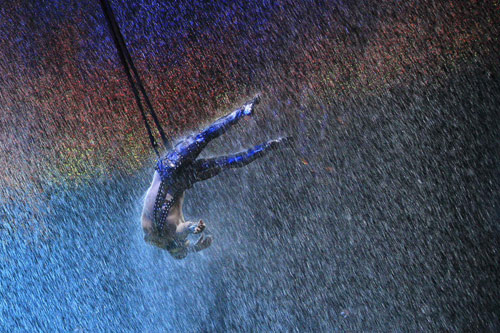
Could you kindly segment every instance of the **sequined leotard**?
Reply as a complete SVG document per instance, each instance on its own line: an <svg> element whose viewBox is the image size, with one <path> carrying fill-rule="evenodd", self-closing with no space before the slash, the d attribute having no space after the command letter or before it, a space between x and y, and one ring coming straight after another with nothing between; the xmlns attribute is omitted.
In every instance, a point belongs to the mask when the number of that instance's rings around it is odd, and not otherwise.
<svg viewBox="0 0 500 333"><path fill-rule="evenodd" d="M252 114L255 99L239 109L219 119L204 130L197 134L192 135L181 141L162 158L158 161L155 169L161 177L161 184L155 199L154 210L154 225L156 233L161 235L167 222L167 218L171 209L186 190L192 187L194 183L211 178L225 169L241 167L264 155L268 149L274 147L285 139L272 140L242 152L231 155L207 159L197 159L203 148L213 139L226 132L228 128L244 116Z"/></svg>

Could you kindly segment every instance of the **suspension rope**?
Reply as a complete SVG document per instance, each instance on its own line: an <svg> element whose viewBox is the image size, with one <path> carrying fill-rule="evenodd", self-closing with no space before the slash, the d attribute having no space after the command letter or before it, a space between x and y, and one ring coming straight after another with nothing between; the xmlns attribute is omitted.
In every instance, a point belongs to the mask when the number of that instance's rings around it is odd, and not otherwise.
<svg viewBox="0 0 500 333"><path fill-rule="evenodd" d="M136 84L139 88L142 94L151 115L166 149L168 149L168 140L160 124L153 107L148 96L128 50L122 34L121 33L110 5L108 4L106 0L100 0L101 6L103 10L111 31L115 45L117 48L120 59L123 65L129 82L133 91L135 99L140 111L152 146L159 159L161 154L158 151L158 145L152 133L151 128L147 119ZM131 68L135 77L135 82L131 72Z"/></svg>

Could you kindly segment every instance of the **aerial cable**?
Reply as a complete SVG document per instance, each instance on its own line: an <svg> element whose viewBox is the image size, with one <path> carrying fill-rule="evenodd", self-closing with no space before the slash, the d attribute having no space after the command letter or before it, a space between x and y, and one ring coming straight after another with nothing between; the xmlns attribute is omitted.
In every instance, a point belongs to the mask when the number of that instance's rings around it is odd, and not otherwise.
<svg viewBox="0 0 500 333"><path fill-rule="evenodd" d="M111 7L109 5L106 0L101 0L101 2L109 11L108 17L108 21L112 23L114 34L116 37L121 49L125 56L135 76L137 83L147 105L164 144L167 149L168 144L168 140L160 124L153 107L143 85L137 70L134 64L127 47L122 34L117 23Z"/></svg>
<svg viewBox="0 0 500 333"><path fill-rule="evenodd" d="M148 134L152 146L159 158L158 145L153 135L144 110L139 93L137 89L136 84L138 85L151 115L163 142L165 148L168 148L168 140L161 126L151 103L143 85L137 70L129 53L111 8L106 0L100 0L105 16L110 27L114 42L117 48L120 59L124 67L125 71L133 92ZM131 68L135 76L135 82L130 70Z"/></svg>

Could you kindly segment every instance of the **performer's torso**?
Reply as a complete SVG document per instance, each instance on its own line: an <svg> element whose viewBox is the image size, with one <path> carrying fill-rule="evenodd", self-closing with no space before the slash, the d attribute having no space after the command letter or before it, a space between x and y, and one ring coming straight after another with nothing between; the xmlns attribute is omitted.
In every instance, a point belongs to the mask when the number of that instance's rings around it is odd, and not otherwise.
<svg viewBox="0 0 500 333"><path fill-rule="evenodd" d="M175 182L167 188L167 194L164 201L167 203L173 200L172 204L166 213L167 215L166 221L165 232L170 233L170 229L174 226L176 226L184 221L184 217L182 211L182 207L184 199L184 190L182 184L176 183ZM155 203L161 183L161 178L158 172L155 172L152 182L145 196L144 204L141 218L143 230L153 231L155 227Z"/></svg>
<svg viewBox="0 0 500 333"><path fill-rule="evenodd" d="M174 167L167 158L163 158L158 162L152 183L146 194L144 204L142 215L142 224L143 228L151 231L158 227L162 228L161 232L168 234L175 232L175 227L179 224L184 222L184 217L182 211L185 190L192 187L192 185L195 181L193 177L192 166L191 164ZM166 194L157 201L158 194L163 181ZM164 209L166 216L163 225L159 226L161 213L160 208Z"/></svg>

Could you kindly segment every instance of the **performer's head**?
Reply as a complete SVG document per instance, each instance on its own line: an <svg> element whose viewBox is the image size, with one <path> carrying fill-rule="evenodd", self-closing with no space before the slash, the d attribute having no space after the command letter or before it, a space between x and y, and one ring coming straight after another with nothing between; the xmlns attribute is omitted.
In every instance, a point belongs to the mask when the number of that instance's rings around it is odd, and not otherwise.
<svg viewBox="0 0 500 333"><path fill-rule="evenodd" d="M188 253L189 243L188 239L183 241L172 241L166 244L167 245L163 248L168 251L173 258L178 259L184 259L187 255Z"/></svg>
<svg viewBox="0 0 500 333"><path fill-rule="evenodd" d="M178 260L183 259L187 256L188 252L188 248L186 247L177 247L175 248L169 249L168 251L173 258L178 259Z"/></svg>

